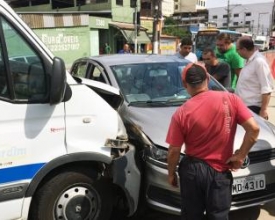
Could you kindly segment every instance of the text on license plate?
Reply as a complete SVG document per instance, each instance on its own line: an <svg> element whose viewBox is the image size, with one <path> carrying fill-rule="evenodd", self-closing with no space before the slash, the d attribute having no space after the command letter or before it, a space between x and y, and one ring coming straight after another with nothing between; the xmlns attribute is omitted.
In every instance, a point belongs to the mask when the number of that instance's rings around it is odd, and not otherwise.
<svg viewBox="0 0 275 220"><path fill-rule="evenodd" d="M250 192L253 191L261 190L266 188L265 176L264 174L261 174L257 175L249 176L241 178L237 178L233 180L232 191L232 195L233 195Z"/></svg>

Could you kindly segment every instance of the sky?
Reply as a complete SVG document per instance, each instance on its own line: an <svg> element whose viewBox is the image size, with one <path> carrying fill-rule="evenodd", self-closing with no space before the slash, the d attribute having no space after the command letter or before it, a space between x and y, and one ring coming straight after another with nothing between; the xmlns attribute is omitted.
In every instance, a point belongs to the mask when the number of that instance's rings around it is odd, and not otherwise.
<svg viewBox="0 0 275 220"><path fill-rule="evenodd" d="M226 7L228 3L228 0L206 0L206 8L224 7ZM230 5L235 4L252 4L257 3L270 2L274 2L274 0L241 0L243 1L237 0L229 0L229 3Z"/></svg>

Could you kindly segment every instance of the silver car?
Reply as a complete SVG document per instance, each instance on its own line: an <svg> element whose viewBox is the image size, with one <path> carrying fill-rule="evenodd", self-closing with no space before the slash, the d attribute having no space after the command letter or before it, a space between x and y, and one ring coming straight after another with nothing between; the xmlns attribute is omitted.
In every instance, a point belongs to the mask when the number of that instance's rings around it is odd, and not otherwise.
<svg viewBox="0 0 275 220"><path fill-rule="evenodd" d="M130 138L134 145L138 146L136 158L140 165L140 169L143 175L144 185L144 191L143 195L147 202L150 206L161 211L174 214L180 214L180 196L179 189L171 187L167 181L167 151L168 145L165 141L166 135L171 117L177 108L190 98L190 97L182 85L181 76L182 69L187 65L189 61L180 59L173 56L153 55L112 55L82 58L75 61L71 69L71 74L79 79L84 78L95 80L108 84L120 89L121 93L124 98L124 103L119 111L123 118ZM232 210L240 209L265 203L275 199L275 126L257 115L253 115L261 127L258 141L251 150L249 157L246 162L246 168L237 171L233 173L234 179L232 190L233 199L232 204ZM239 148L244 134L243 128L238 126L234 144L235 150ZM209 83L209 89L229 92L214 79L212 77ZM102 91L98 91L107 99L111 99ZM215 105L214 100L208 100Z"/></svg>

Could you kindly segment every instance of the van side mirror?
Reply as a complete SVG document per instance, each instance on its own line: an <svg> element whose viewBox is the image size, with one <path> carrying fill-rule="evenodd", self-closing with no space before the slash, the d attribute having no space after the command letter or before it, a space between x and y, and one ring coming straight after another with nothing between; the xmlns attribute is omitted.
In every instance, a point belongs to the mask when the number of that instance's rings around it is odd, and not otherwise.
<svg viewBox="0 0 275 220"><path fill-rule="evenodd" d="M56 57L54 57L53 61L53 65L51 74L50 85L50 104L53 105L57 104L63 101L64 95L65 95L66 85L66 70L64 61L60 58Z"/></svg>

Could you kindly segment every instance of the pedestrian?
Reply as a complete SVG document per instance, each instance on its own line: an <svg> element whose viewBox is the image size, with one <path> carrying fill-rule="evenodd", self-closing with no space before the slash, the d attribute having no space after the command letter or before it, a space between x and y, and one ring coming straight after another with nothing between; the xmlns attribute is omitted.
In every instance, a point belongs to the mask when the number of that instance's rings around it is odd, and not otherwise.
<svg viewBox="0 0 275 220"><path fill-rule="evenodd" d="M273 79L269 65L267 62L265 57L255 48L253 40L250 38L245 36L238 39L236 46L238 52L246 61L245 65L241 71L238 82L237 81L236 93L252 111L264 118L268 119L267 109L270 99L272 91L274 90Z"/></svg>
<svg viewBox="0 0 275 220"><path fill-rule="evenodd" d="M166 141L169 145L168 156L168 181L171 186L178 187L178 182L176 170L180 157L183 144L185 144L185 153L180 162L178 172L180 179L181 203L181 215L183 220L200 220L205 219L204 212L206 215L207 219L224 220L228 219L228 215L231 203L231 191L233 179L231 172L241 167L250 149L256 141L259 132L259 128L251 113L239 97L232 93L221 91L212 91L208 90L209 75L203 65L190 63L184 68L182 76L183 84L191 98L175 111L172 117L166 139ZM233 145L237 124L241 125L245 131L242 144L239 149L233 153Z"/></svg>
<svg viewBox="0 0 275 220"><path fill-rule="evenodd" d="M186 37L182 39L181 42L179 50L175 55L180 58L189 60L190 61L194 63L196 63L198 61L197 57L192 51L193 42L192 41L190 37Z"/></svg>
<svg viewBox="0 0 275 220"><path fill-rule="evenodd" d="M215 52L218 59L228 63L230 67L231 71L231 86L234 90L236 88L236 84L241 70L244 65L244 59L237 53L235 43L234 45L233 41L228 33L220 33L217 37L216 45L216 49Z"/></svg>
<svg viewBox="0 0 275 220"><path fill-rule="evenodd" d="M218 60L213 49L209 48L205 48L202 54L202 58L205 64L205 66L209 74L211 75L225 87L228 88L232 87L231 86L231 76L230 67L228 63L221 61Z"/></svg>
<svg viewBox="0 0 275 220"><path fill-rule="evenodd" d="M111 52L111 48L109 44L107 43L105 43L105 49L104 47L105 51L105 54L110 54Z"/></svg>
<svg viewBox="0 0 275 220"><path fill-rule="evenodd" d="M131 51L129 46L126 42L123 46L123 49L119 50L119 52L117 53L122 54L126 54L131 53Z"/></svg>

